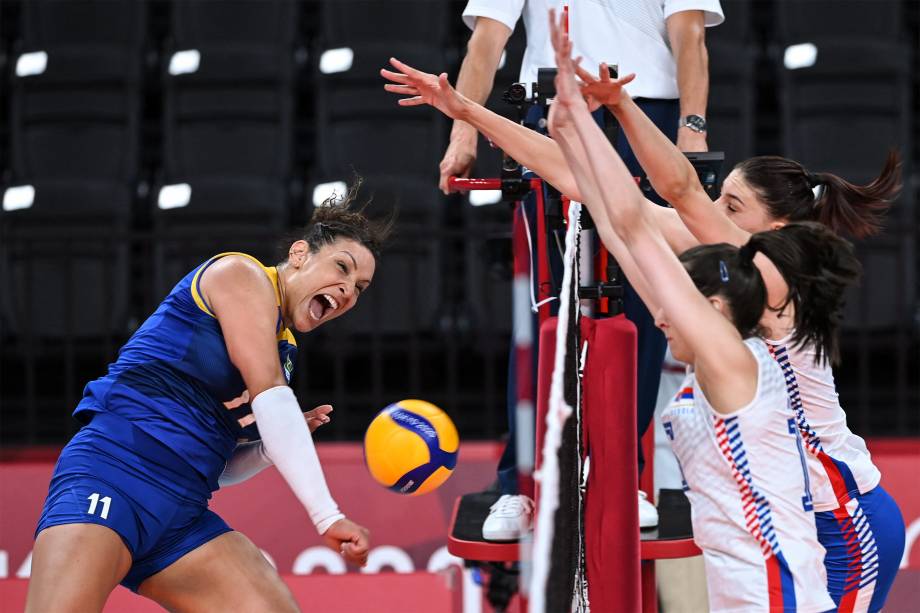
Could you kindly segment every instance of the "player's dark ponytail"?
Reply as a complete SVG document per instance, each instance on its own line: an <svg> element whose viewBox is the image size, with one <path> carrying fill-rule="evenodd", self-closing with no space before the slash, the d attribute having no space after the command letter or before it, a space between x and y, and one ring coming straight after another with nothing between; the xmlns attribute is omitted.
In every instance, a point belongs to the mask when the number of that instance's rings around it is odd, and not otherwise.
<svg viewBox="0 0 920 613"><path fill-rule="evenodd" d="M802 222L787 225L781 228L752 235L748 243L739 248L728 244L702 245L687 250L679 257L697 288L704 296L720 295L728 304L733 322L743 339L761 333L759 324L767 304L767 294L763 279L753 259L758 251L769 258L780 272L789 288L789 296L781 308L792 302L795 313L795 328L792 344L814 343L817 361L835 362L839 359L838 329L842 316L845 289L858 278L861 268L850 244L825 226L815 222Z"/></svg>
<svg viewBox="0 0 920 613"><path fill-rule="evenodd" d="M785 225L781 229L756 233L740 251L752 254L760 252L770 259L782 275L789 288L788 302L793 304L795 312L795 329L792 344L815 344L816 362L837 362L839 358L838 328L842 319L845 289L859 278L861 268L850 243L838 236L826 226L816 222L803 222Z"/></svg>
<svg viewBox="0 0 920 613"><path fill-rule="evenodd" d="M777 156L759 156L741 162L735 167L767 207L772 218L791 222L804 221L818 221L838 233L861 239L879 232L885 213L901 189L901 161L897 151L890 151L880 175L873 181L865 186L853 184L834 174L825 172L810 172L796 161Z"/></svg>

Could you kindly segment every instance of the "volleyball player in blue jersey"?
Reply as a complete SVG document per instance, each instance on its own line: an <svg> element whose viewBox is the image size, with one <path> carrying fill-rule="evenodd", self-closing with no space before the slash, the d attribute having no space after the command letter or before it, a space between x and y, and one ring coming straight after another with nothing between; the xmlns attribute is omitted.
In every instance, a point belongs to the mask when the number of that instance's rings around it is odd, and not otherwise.
<svg viewBox="0 0 920 613"><path fill-rule="evenodd" d="M291 243L285 262L267 267L245 254L227 253L214 256L184 277L121 350L105 376L88 384L74 414L84 425L63 450L55 468L37 531L26 611L99 611L119 583L173 611L297 611L297 606L289 590L256 546L208 509L208 499L219 486L242 481L273 463L305 508L324 541L354 564L365 564L369 546L369 531L344 517L331 496L308 429L328 420L329 407L320 407L304 416L288 384L297 350L291 329L306 333L351 309L372 280L380 245L389 231L389 224L375 223L351 208L354 190L344 199L317 208L301 239Z"/></svg>

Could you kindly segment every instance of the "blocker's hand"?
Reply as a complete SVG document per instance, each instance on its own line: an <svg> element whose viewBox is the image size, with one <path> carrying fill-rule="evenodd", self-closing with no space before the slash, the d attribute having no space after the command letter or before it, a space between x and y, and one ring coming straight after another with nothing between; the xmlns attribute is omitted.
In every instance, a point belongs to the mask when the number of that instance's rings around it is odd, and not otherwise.
<svg viewBox="0 0 920 613"><path fill-rule="evenodd" d="M465 109L464 98L448 83L447 72L436 75L420 71L394 58L390 58L391 65L401 72L396 72L386 69L380 69L380 75L392 82L384 85L386 91L407 96L398 100L399 106L416 106L427 104L433 106L452 119L463 119L462 115Z"/></svg>
<svg viewBox="0 0 920 613"><path fill-rule="evenodd" d="M467 109L467 100L450 85L445 72L437 75L420 71L394 58L390 58L390 64L400 72L396 72L381 68L380 75L392 82L384 85L386 91L407 96L398 100L400 106L417 106L425 104L431 105L452 119L462 119ZM464 124L455 125L448 148L439 165L440 174L439 187L445 194L449 193L448 181L451 176L468 177L475 162L478 134L474 127Z"/></svg>
<svg viewBox="0 0 920 613"><path fill-rule="evenodd" d="M576 73L583 82L581 86L581 91L592 110L602 105L609 107L617 107L622 100L629 96L622 87L634 80L636 75L632 73L617 79L611 79L607 63L600 63L599 68L599 74L597 78L580 66L576 66Z"/></svg>
<svg viewBox="0 0 920 613"><path fill-rule="evenodd" d="M555 78L556 94L553 104L560 104L570 109L582 106L587 106L575 78L575 70L581 59L572 60L572 53L573 45L565 30L565 17L562 13L557 20L555 10L549 9L549 25L557 68L557 73Z"/></svg>
<svg viewBox="0 0 920 613"><path fill-rule="evenodd" d="M336 551L340 552L346 560L362 567L366 564L370 546L369 539L370 532L365 528L347 519L343 518L332 524L322 536L326 545Z"/></svg>
<svg viewBox="0 0 920 613"><path fill-rule="evenodd" d="M564 14L557 21L555 11L550 8L549 15L549 27L557 65L557 74L555 78L556 95L550 108L548 123L550 134L555 138L560 136L560 131L572 126L573 111L579 108L589 110L575 79L575 70L581 58L573 61L571 56L572 50L572 44L564 29Z"/></svg>
<svg viewBox="0 0 920 613"><path fill-rule="evenodd" d="M333 411L333 407L331 405L325 404L303 413L305 419L311 433L312 433L321 426L332 421L328 414Z"/></svg>

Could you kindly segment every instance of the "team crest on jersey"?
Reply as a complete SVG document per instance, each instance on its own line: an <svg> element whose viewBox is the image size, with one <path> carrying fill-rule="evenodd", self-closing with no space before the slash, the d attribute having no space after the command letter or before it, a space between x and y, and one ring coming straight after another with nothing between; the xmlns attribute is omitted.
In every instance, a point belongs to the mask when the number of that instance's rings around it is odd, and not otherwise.
<svg viewBox="0 0 920 613"><path fill-rule="evenodd" d="M293 367L293 363L291 357L287 356L286 360L283 365L283 369L285 377L288 383L290 383L292 377Z"/></svg>

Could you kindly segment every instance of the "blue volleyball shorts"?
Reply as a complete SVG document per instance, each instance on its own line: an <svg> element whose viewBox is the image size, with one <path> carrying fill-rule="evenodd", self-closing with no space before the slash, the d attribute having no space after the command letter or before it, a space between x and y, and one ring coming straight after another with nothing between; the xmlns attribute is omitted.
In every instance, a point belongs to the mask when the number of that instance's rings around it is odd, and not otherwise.
<svg viewBox="0 0 920 613"><path fill-rule="evenodd" d="M220 517L207 508L209 492L196 472L168 449L121 418L99 414L71 440L62 452L54 471L36 534L49 527L66 524L99 524L112 530L120 536L132 556L133 564L121 584L136 592L142 582L193 550L231 529Z"/></svg>
<svg viewBox="0 0 920 613"><path fill-rule="evenodd" d="M905 525L897 504L880 485L868 492L854 497L835 511L819 512L815 514L819 540L826 550L825 562L828 578L828 589L839 611L872 612L881 610L898 570L905 544Z"/></svg>

